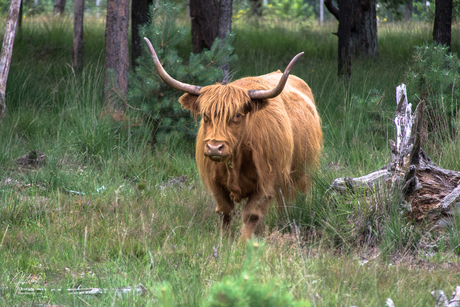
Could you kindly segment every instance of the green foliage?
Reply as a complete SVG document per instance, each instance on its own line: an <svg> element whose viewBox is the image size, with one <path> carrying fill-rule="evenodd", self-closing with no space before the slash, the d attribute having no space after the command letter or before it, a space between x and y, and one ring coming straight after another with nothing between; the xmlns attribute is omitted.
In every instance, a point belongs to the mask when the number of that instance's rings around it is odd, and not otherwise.
<svg viewBox="0 0 460 307"><path fill-rule="evenodd" d="M446 228L447 230L447 235L449 239L449 244L450 250L456 254L456 255L460 255L460 216L459 211L455 212L453 217L448 224Z"/></svg>
<svg viewBox="0 0 460 307"><path fill-rule="evenodd" d="M339 199L327 191L333 178L364 175L388 163L390 153L386 142L395 132L382 129L385 120L391 127L394 109L394 85L403 81L404 66L411 54L411 48L430 38L432 28L425 24L417 24L409 28L386 23L379 32L381 59L356 61L352 78L345 84L336 79L336 45L332 34L337 25L325 24L321 27L306 28L297 21L270 22L255 29L238 20L233 26L239 37L233 42L240 59L233 68L236 78L284 69L296 52L306 51L292 72L310 85L323 121L325 144L320 171L315 173L313 190L307 201L303 194L290 214L290 222L298 227L299 237L280 213L270 209L263 237L267 244L253 253L237 240L228 240L220 236L218 219L212 197L202 186L193 158L185 151L186 143L175 140L151 153L147 145L150 129L135 110L102 116L103 65L100 61L104 31L103 19L89 19L85 29L85 67L80 77L75 77L68 65L72 41L71 20L28 18L23 19L22 38L16 40L7 91L8 116L0 131L0 253L0 306L50 305L69 306L83 305L100 306L203 306L213 290L228 281L241 293L254 292L240 289L246 275L254 287L272 290L273 296L282 297L291 293L295 298L309 300L316 306L383 306L386 298L391 297L397 306L432 306L431 290L451 291L458 278L447 263L458 263L458 242L446 237L446 249L426 247L426 237L420 237L400 214L399 200L384 200L389 193L368 194L368 199ZM39 150L48 156L47 164L38 168L21 168L13 161L31 150ZM440 143L443 150L442 161L446 169L459 169L459 142ZM79 287L108 288L107 294L82 296L50 290ZM147 289L143 295L129 294L119 296L113 290L140 284ZM240 204L232 225L236 238L242 226ZM189 53L190 43L183 40L176 47L182 59ZM20 294L20 288L49 289L33 296ZM170 183L171 179L187 175L185 184ZM453 37L453 50L458 50L458 35ZM371 239L380 230L381 241ZM458 227L452 227L452 235L458 236Z"/></svg>
<svg viewBox="0 0 460 307"><path fill-rule="evenodd" d="M417 104L420 101L425 101L428 119L428 132L435 132L437 137L444 137L448 136L453 137L459 128L458 115L458 110L460 106L460 62L456 53L449 53L448 49L444 46L432 44L425 44L416 48L412 63L409 68L407 74L408 90L410 102Z"/></svg>
<svg viewBox="0 0 460 307"><path fill-rule="evenodd" d="M149 23L140 29L141 37L146 37L150 39L165 70L175 79L185 83L206 86L214 83L223 77L223 71L218 67L236 61L236 55L232 55L233 49L231 45L235 35L230 34L222 41L217 38L210 50L205 50L199 54L191 54L187 65L183 64L183 60L178 56L177 45L186 38L188 30L185 26L177 26L177 10L172 4L166 3L150 9L151 13ZM192 138L196 135L197 127L195 120L188 110L184 110L178 102L178 98L183 94L165 84L158 75L154 67L152 59L144 43L143 55L138 59L138 67L135 73L130 75L130 88L128 96L130 103L141 109L153 124L154 128L153 134L155 139L164 140L173 130L180 139L187 137Z"/></svg>
<svg viewBox="0 0 460 307"><path fill-rule="evenodd" d="M203 305L205 307L258 307L256 306L265 307L278 306L305 307L312 306L309 302L302 300L297 301L289 291L281 284L273 279L268 282L262 282L258 276L259 264L258 258L262 255L259 249L265 252L265 249L259 247L259 243L248 243L248 250L241 273L235 276L225 276L222 281L217 283L212 286L210 295Z"/></svg>
<svg viewBox="0 0 460 307"><path fill-rule="evenodd" d="M434 20L435 12L435 1L431 1L429 6L426 5L426 1L415 1L413 2L414 14L415 20L424 21L432 21Z"/></svg>
<svg viewBox="0 0 460 307"><path fill-rule="evenodd" d="M266 7L267 15L279 18L300 19L308 19L315 18L314 10L313 7L303 0L272 0Z"/></svg>
<svg viewBox="0 0 460 307"><path fill-rule="evenodd" d="M310 4L302 0L273 0L266 3L264 2L261 9L262 13L262 17L265 17L269 20L294 20L298 21L301 20L314 19L315 17L314 7ZM251 7L250 3L241 1L234 4L234 6L237 10L237 13L234 17L234 19L239 19L244 16L248 17L259 16L251 14Z"/></svg>
<svg viewBox="0 0 460 307"><path fill-rule="evenodd" d="M174 294L172 290L171 284L168 282L164 281L164 282L160 284L155 287L154 295L155 295L157 306L165 307L174 306Z"/></svg>

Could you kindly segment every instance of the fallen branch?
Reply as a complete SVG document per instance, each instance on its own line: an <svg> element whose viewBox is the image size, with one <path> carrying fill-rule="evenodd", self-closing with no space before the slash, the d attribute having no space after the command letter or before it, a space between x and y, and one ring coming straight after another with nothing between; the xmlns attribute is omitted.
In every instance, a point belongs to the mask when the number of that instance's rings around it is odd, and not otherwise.
<svg viewBox="0 0 460 307"><path fill-rule="evenodd" d="M141 284L137 285L139 286L133 287L126 287L110 289L94 288L81 288L61 289L27 288L20 288L18 294L23 295L43 295L47 292L65 292L69 294L78 295L99 295L114 292L118 295L124 295L130 293L137 295L145 293L147 289ZM2 291L3 292L8 290L8 288L3 288Z"/></svg>
<svg viewBox="0 0 460 307"><path fill-rule="evenodd" d="M431 294L435 300L435 304L434 307L460 307L460 286L457 286L455 290L454 290L452 294L452 298L448 301L447 297L442 290L432 291ZM396 307L394 303L391 298L387 298L385 306L388 307Z"/></svg>
<svg viewBox="0 0 460 307"><path fill-rule="evenodd" d="M452 298L448 301L446 296L442 290L432 291L431 294L434 297L435 301L435 307L459 307L460 305L460 286L457 286L455 290L453 291Z"/></svg>

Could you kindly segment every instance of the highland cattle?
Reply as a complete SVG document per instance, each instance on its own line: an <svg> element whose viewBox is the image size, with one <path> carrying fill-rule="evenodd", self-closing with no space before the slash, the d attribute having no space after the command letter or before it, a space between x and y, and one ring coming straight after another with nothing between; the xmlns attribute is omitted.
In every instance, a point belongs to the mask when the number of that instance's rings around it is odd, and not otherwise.
<svg viewBox="0 0 460 307"><path fill-rule="evenodd" d="M285 206L287 201L295 197L297 192L307 192L311 185L310 172L316 168L323 143L321 122L310 87L300 78L289 74L295 62L303 53L294 57L283 73L279 71L256 77L246 77L227 84L218 84L202 87L183 83L172 78L163 68L150 42L146 38L157 72L166 84L185 93L178 101L195 115L201 116L201 122L196 141L196 161L200 177L206 188L212 193L216 206L216 212L221 216L223 228L228 231L236 203L247 200L242 211L243 225L242 236L248 239L255 233L261 233L263 220L272 199L276 199L280 206Z"/></svg>

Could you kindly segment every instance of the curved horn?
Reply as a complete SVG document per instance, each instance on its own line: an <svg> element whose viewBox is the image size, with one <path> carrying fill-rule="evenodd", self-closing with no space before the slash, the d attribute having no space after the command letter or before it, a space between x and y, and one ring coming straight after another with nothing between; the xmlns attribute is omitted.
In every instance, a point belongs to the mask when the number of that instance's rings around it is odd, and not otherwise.
<svg viewBox="0 0 460 307"><path fill-rule="evenodd" d="M297 54L291 61L285 70L277 86L269 90L249 90L248 93L251 99L266 99L273 98L279 95L282 91L283 90L289 76L291 70L293 66L299 57L304 54L304 52L300 52L302 53Z"/></svg>
<svg viewBox="0 0 460 307"><path fill-rule="evenodd" d="M162 66L152 45L148 38L144 37L144 39L147 43L156 69L159 75L164 82L171 87L179 91L185 92L194 95L198 96L200 91L203 87L183 83L173 78L166 72Z"/></svg>

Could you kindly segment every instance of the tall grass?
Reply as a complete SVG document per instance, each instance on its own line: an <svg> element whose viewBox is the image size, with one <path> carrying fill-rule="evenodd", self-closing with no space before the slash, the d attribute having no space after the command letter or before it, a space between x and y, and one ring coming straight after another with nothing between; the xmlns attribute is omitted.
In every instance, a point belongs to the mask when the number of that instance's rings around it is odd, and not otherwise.
<svg viewBox="0 0 460 307"><path fill-rule="evenodd" d="M274 209L266 216L264 236L256 239L259 246L254 252L253 242L245 243L222 236L211 196L202 187L194 162L194 144L184 142L172 136L153 151L149 142L149 124L134 110L128 109L121 118L104 112L102 104L103 44L103 23L97 19L88 19L85 28L85 67L81 75L75 75L70 66L72 26L69 20L27 19L16 43L7 91L8 116L0 131L0 213L0 303L9 307L28 303L73 305L176 305L203 306L220 282L240 283L247 273L249 281L278 292L289 291L295 300L303 300L315 306L382 306L389 296L399 306L424 306L433 304L429 292L438 288L449 292L458 281L458 275L449 263L457 263L457 230L436 239L408 224L401 214L400 201L387 187L363 197L334 195L327 189L335 177L358 176L375 170L389 162L388 139L394 138L393 115L395 104L393 95L395 86L404 81L404 73L414 45L429 39L431 27L421 24L380 26L380 59L353 61L351 80L337 80L335 24L325 25L260 24L254 29L241 22L235 22L235 52L240 59L232 69L235 79L248 75L257 75L284 68L296 53L306 52L292 71L311 85L323 123L325 146L319 171L313 175L315 184L310 195L301 195L296 202L289 204L288 216ZM37 168L18 166L14 160L32 150L39 150L47 156L47 164ZM60 288L76 288L80 286L109 289L108 293L100 296L77 296L50 290ZM444 150L440 161L457 169L458 143L438 144ZM146 294L118 296L113 289L138 284L145 285ZM20 287L45 288L45 293L35 296L20 294ZM231 227L237 238L242 225L239 207ZM187 56L191 48L188 42L183 42L180 52ZM184 184L174 179L186 175ZM459 42L454 39L453 51Z"/></svg>

